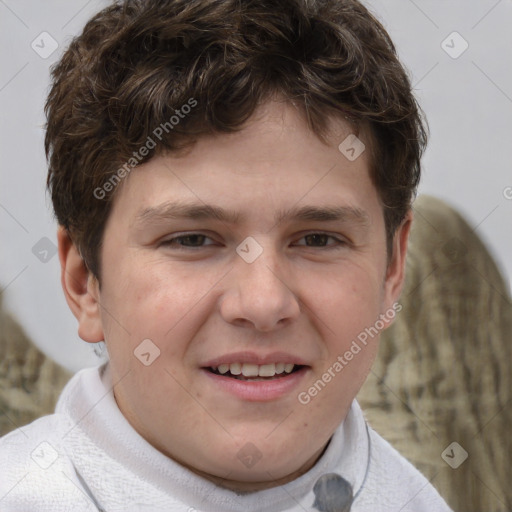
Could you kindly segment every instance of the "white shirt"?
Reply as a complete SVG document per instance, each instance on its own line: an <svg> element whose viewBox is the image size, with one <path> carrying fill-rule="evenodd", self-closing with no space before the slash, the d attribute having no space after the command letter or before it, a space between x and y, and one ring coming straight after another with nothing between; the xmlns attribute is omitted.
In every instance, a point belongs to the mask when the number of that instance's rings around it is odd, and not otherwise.
<svg viewBox="0 0 512 512"><path fill-rule="evenodd" d="M308 472L285 485L253 493L241 494L222 488L190 471L154 448L132 428L119 409L113 394L108 363L100 367L80 370L64 388L54 414L43 417L24 427L18 429L0 439L0 512L91 512L95 511L116 512L160 512L165 511L196 512L316 512L313 486L321 476L327 473L338 473L350 483L356 496L349 512L451 512L449 508L428 481L381 437L367 426L359 405L354 401L346 418L336 431L323 455Z"/></svg>

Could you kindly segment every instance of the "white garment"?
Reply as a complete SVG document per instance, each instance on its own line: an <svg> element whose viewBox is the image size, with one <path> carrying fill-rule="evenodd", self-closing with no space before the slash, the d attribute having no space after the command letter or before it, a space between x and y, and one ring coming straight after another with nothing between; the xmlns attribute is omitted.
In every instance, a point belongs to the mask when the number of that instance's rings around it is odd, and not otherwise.
<svg viewBox="0 0 512 512"><path fill-rule="evenodd" d="M43 417L24 427L18 429L0 439L0 512L89 512L101 510L108 512L132 511L145 512L169 511L192 512L248 512L315 511L313 485L325 473L338 473L351 483L355 494L363 486L352 505L351 512L450 512L449 508L435 490L420 473L375 432L367 429L360 406L354 401L346 418L335 433L323 455L310 471L293 481L279 487L241 495L219 487L191 472L154 448L132 428L119 409L113 394L109 368L108 364L100 367L82 370L73 377L62 392L55 414Z"/></svg>

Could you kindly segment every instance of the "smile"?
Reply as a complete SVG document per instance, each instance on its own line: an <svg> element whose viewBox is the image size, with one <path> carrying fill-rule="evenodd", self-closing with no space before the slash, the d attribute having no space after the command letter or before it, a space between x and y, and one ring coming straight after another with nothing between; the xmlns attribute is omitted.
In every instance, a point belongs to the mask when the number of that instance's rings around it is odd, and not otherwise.
<svg viewBox="0 0 512 512"><path fill-rule="evenodd" d="M291 363L269 363L261 365L250 363L232 363L223 365L202 367L203 374L215 385L210 389L233 396L245 402L267 402L292 397L303 387L303 380L312 368L308 366L298 365Z"/></svg>
<svg viewBox="0 0 512 512"><path fill-rule="evenodd" d="M263 380L269 380L281 378L295 371L299 370L302 366L291 363L272 363L260 365L249 363L232 363L230 364L222 364L217 367L214 366L209 368L212 373L241 380L250 380L254 381Z"/></svg>

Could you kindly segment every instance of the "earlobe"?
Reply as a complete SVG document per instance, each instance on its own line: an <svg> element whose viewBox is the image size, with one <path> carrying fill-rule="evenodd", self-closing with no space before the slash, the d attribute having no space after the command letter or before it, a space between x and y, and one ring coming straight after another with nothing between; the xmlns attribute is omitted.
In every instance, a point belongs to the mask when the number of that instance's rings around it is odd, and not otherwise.
<svg viewBox="0 0 512 512"><path fill-rule="evenodd" d="M101 320L99 301L99 287L97 279L88 270L77 248L64 228L60 226L57 234L59 258L61 266L61 282L66 300L72 312L78 321L78 335L86 342L95 343L105 340Z"/></svg>
<svg viewBox="0 0 512 512"><path fill-rule="evenodd" d="M384 285L384 302L383 300L384 309L383 313L391 309L396 310L393 306L399 299L403 286L405 278L405 270L407 250L410 231L413 219L412 209L409 211L401 224L397 229L395 233L392 246L393 252L386 273L386 277Z"/></svg>

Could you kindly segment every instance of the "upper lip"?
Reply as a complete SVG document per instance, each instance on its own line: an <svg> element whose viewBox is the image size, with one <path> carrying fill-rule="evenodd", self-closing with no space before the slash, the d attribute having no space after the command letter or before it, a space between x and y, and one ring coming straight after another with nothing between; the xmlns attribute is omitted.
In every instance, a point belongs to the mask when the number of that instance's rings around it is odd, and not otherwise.
<svg viewBox="0 0 512 512"><path fill-rule="evenodd" d="M252 352L243 351L241 352L231 353L219 356L204 363L201 367L217 367L222 364L244 363L260 365L275 363L292 363L296 365L306 366L307 364L304 359L289 353L281 352L274 352L267 354L259 354Z"/></svg>

